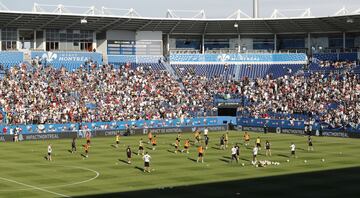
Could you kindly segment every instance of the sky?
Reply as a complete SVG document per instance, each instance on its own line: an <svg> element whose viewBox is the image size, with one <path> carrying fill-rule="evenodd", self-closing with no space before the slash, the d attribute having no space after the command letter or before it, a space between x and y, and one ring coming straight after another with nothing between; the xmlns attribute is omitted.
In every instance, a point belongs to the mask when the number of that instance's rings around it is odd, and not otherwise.
<svg viewBox="0 0 360 198"><path fill-rule="evenodd" d="M238 9L239 9L251 16L252 16L252 0L125 0L44 0L0 0L0 2L11 10L20 11L31 11L34 3L49 5L55 5L62 4L66 6L82 6L87 7L94 6L100 9L103 5L104 7L125 9L134 8L142 17L165 17L167 9L178 10L199 10L204 9L207 18L226 18ZM313 16L328 16L333 15L344 6L350 11L354 11L360 8L360 0L259 0L259 13L260 17L265 18L270 17L274 9L278 9L287 16L298 16L304 11L284 11L284 9L303 9L310 8ZM191 17L196 14L191 12L185 13L177 12L178 17ZM68 7L68 10L78 13L84 13L85 9ZM56 7L50 7L42 6L45 10L50 11Z"/></svg>

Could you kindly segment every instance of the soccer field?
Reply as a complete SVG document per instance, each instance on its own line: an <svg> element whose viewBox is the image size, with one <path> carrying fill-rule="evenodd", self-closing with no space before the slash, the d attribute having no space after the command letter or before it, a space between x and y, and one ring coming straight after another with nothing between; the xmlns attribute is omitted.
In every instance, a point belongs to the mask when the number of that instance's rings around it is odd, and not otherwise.
<svg viewBox="0 0 360 198"><path fill-rule="evenodd" d="M12 143L8 142L0 144L0 197L85 197L89 196L98 197L133 197L157 195L154 197L185 197L183 195L209 197L242 197L250 193L256 197L284 197L288 195L292 197L301 197L307 194L312 196L321 197L341 196L356 197L360 191L357 186L360 178L360 139L351 139L327 137L313 137L315 151L307 152L307 137L294 135L251 133L251 145L247 149L242 143L243 132L229 131L230 148L236 142L240 143L240 160L238 164L229 162L231 154L229 147L225 150L219 150L219 139L223 132L209 132L210 140L209 149L205 151L204 163L196 163L197 153L195 146L190 147L190 153L173 153L176 134L158 134L158 145L155 151L150 150L150 144L145 144L145 149L152 156L151 167L154 170L150 173L143 173L143 161L140 156L133 155L132 164L127 164L125 150L127 145L131 146L133 152L137 152L138 142L141 137L147 142L147 135L139 136L121 137L119 148L114 147L115 137L97 138L92 138L90 150L88 159L83 157L84 150L81 145L85 144L86 139L78 139L77 144L78 151L74 153L69 152L71 145L71 139L35 141ZM252 158L252 146L257 136L261 136L262 146L267 139L272 143L272 157L266 157L263 148L257 158L280 162L280 166L270 165L266 167L254 167L250 162ZM53 151L53 161L45 161L48 143L52 143ZM297 145L296 158L289 158L291 141ZM194 139L192 133L182 134L182 145L186 138Z"/></svg>

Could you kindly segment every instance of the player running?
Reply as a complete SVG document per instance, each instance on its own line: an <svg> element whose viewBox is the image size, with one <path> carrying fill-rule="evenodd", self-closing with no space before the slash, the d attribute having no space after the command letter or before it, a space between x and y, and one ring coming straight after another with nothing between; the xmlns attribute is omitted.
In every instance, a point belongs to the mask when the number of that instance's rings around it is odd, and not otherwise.
<svg viewBox="0 0 360 198"><path fill-rule="evenodd" d="M260 152L261 149L261 141L260 137L257 137L256 141L256 145L258 148Z"/></svg>
<svg viewBox="0 0 360 198"><path fill-rule="evenodd" d="M243 138L244 138L244 142L245 146L248 146L250 140L250 136L247 131L246 133L245 131Z"/></svg>
<svg viewBox="0 0 360 198"><path fill-rule="evenodd" d="M116 144L115 147L118 148L119 143L120 139L120 135L118 132L115 137Z"/></svg>
<svg viewBox="0 0 360 198"><path fill-rule="evenodd" d="M148 139L149 139L148 143L150 144L152 141L153 136L151 131L149 131L148 134Z"/></svg>
<svg viewBox="0 0 360 198"><path fill-rule="evenodd" d="M89 149L90 147L90 143L89 145L88 143L84 145L85 155L86 158L88 158Z"/></svg>
<svg viewBox="0 0 360 198"><path fill-rule="evenodd" d="M127 160L128 164L131 164L131 158L132 152L130 146L128 146L126 150Z"/></svg>
<svg viewBox="0 0 360 198"><path fill-rule="evenodd" d="M271 145L270 143L267 139L265 145L266 152L266 156L271 156L271 147L270 149Z"/></svg>
<svg viewBox="0 0 360 198"><path fill-rule="evenodd" d="M201 136L200 138L201 134L200 132L197 128L195 131L194 138L195 136L195 143L200 143L200 142Z"/></svg>
<svg viewBox="0 0 360 198"><path fill-rule="evenodd" d="M147 151L143 157L142 157L144 161L144 172L146 172L150 173L150 163L151 157L148 153Z"/></svg>
<svg viewBox="0 0 360 198"><path fill-rule="evenodd" d="M76 138L75 136L72 140L71 146L72 148L71 149L71 153L73 153L77 151L76 144Z"/></svg>
<svg viewBox="0 0 360 198"><path fill-rule="evenodd" d="M236 147L236 156L239 161L240 149L240 148L236 142L235 149Z"/></svg>
<svg viewBox="0 0 360 198"><path fill-rule="evenodd" d="M175 146L175 150L174 153L177 153L179 150L179 141L177 138L174 145Z"/></svg>
<svg viewBox="0 0 360 198"><path fill-rule="evenodd" d="M184 145L184 150L182 152L186 151L186 153L189 153L190 141L189 139L186 139Z"/></svg>
<svg viewBox="0 0 360 198"><path fill-rule="evenodd" d="M313 151L314 150L313 145L313 144L311 136L308 136L308 151Z"/></svg>
<svg viewBox="0 0 360 198"><path fill-rule="evenodd" d="M290 147L291 151L291 156L296 157L295 154L296 147L294 143L291 143Z"/></svg>
<svg viewBox="0 0 360 198"><path fill-rule="evenodd" d="M209 149L208 148L209 138L206 134L206 136L204 136L205 142L205 150Z"/></svg>
<svg viewBox="0 0 360 198"><path fill-rule="evenodd" d="M51 156L52 152L52 145L50 144L49 143L48 147L47 151L48 150L47 160L52 161L52 154Z"/></svg>
<svg viewBox="0 0 360 198"><path fill-rule="evenodd" d="M208 136L208 132L209 132L207 127L205 127L204 130L204 135L205 137Z"/></svg>
<svg viewBox="0 0 360 198"><path fill-rule="evenodd" d="M151 141L152 146L152 150L155 150L157 145L157 137L158 136L154 135Z"/></svg>
<svg viewBox="0 0 360 198"><path fill-rule="evenodd" d="M139 146L137 155L140 155L141 152L141 155L144 155L144 149L143 140L142 137L139 141Z"/></svg>
<svg viewBox="0 0 360 198"><path fill-rule="evenodd" d="M176 138L177 141L178 139L179 145L180 147L181 145L180 146L181 138L181 133L179 131Z"/></svg>
<svg viewBox="0 0 360 198"><path fill-rule="evenodd" d="M236 147L234 145L231 149L231 163L234 161L232 160L236 160L237 164L238 162L237 151L238 151Z"/></svg>
<svg viewBox="0 0 360 198"><path fill-rule="evenodd" d="M253 149L253 158L252 163L254 166L257 162L257 156L259 148L255 145Z"/></svg>
<svg viewBox="0 0 360 198"><path fill-rule="evenodd" d="M91 140L91 133L88 131L87 131L85 136L86 138L86 144L89 144L90 146Z"/></svg>
<svg viewBox="0 0 360 198"><path fill-rule="evenodd" d="M220 138L220 150L224 150L225 148L224 143L225 145L224 141L225 142L224 138L225 138L223 134Z"/></svg>
<svg viewBox="0 0 360 198"><path fill-rule="evenodd" d="M201 164L202 163L204 162L203 158L204 152L203 146L201 145L197 147L199 148L196 150L198 150L198 154L197 163L201 160Z"/></svg>

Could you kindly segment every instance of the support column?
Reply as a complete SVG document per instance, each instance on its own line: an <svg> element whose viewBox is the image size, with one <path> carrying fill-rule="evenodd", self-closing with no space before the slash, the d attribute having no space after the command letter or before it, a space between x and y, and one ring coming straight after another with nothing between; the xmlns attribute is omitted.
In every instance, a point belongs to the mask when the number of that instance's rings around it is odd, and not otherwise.
<svg viewBox="0 0 360 198"><path fill-rule="evenodd" d="M19 34L19 29L17 29L17 37L16 46L17 50L20 50L21 48L21 46Z"/></svg>
<svg viewBox="0 0 360 198"><path fill-rule="evenodd" d="M277 50L277 34L274 34L274 52L278 51Z"/></svg>
<svg viewBox="0 0 360 198"><path fill-rule="evenodd" d="M238 53L242 52L241 51L241 37L239 33L238 36L238 42L237 40L238 48Z"/></svg>
<svg viewBox="0 0 360 198"><path fill-rule="evenodd" d="M2 33L1 35L2 31L0 28L0 51L2 51L2 41L3 43L2 38Z"/></svg>
<svg viewBox="0 0 360 198"><path fill-rule="evenodd" d="M37 42L37 37L36 30L34 30L34 36L33 47L34 51L37 47L37 43L36 40Z"/></svg>
<svg viewBox="0 0 360 198"><path fill-rule="evenodd" d="M94 30L93 35L93 39L92 46L93 50L95 48L97 52L97 42L96 33ZM104 53L103 51L102 53Z"/></svg>
<svg viewBox="0 0 360 198"><path fill-rule="evenodd" d="M43 50L46 51L46 29L44 29L43 32L43 38L42 45L43 43L42 47L43 45Z"/></svg>
<svg viewBox="0 0 360 198"><path fill-rule="evenodd" d="M346 34L347 33L343 32L343 47L344 51L346 47Z"/></svg>
<svg viewBox="0 0 360 198"><path fill-rule="evenodd" d="M311 36L309 32L308 35L308 55L311 54L312 54L311 45Z"/></svg>
<svg viewBox="0 0 360 198"><path fill-rule="evenodd" d="M205 36L206 35L202 34L202 43L201 41L202 45L202 54L206 53L205 52L204 46L206 46L204 44L205 40Z"/></svg>
<svg viewBox="0 0 360 198"><path fill-rule="evenodd" d="M170 55L170 36L171 35L167 34L166 45L166 49L167 55Z"/></svg>

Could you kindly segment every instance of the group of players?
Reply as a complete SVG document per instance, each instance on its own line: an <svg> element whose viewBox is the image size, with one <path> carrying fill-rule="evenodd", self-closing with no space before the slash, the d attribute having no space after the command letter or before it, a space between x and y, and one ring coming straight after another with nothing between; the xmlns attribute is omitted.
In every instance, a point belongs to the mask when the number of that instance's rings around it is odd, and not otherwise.
<svg viewBox="0 0 360 198"><path fill-rule="evenodd" d="M188 137L184 142L183 149L180 149L181 143L181 133L177 134L174 145L175 149L174 152L175 154L179 152L188 154L192 142L193 142L193 145L197 147L198 156L196 162L204 163L204 153L208 148L209 141L208 130L206 127L204 130L204 138L202 138L201 131L196 129L194 133L194 141L191 141ZM151 157L148 152L145 152L143 139L141 138L139 141L139 145L137 155L142 155L144 162L144 172L150 172L150 163ZM257 156L261 148L261 141L260 137L256 137L255 144L252 150L253 157L252 160L252 164L255 165L257 161ZM239 162L240 148L237 142L231 149L231 159L230 164L234 161ZM219 150L224 150L229 147L229 136L228 132L227 132L220 136L220 144ZM85 134L86 140L86 144L83 145L84 149L83 157L88 159L91 140L91 133L89 132ZM157 136L152 134L152 132L148 132L148 144L152 144L152 150L155 151L157 144ZM243 139L243 144L247 149L250 142L250 136L248 132L244 132ZM271 145L269 140L265 140L265 156L271 156ZM127 162L129 164L131 164L132 154L131 146L127 146L126 150ZM76 138L74 137L71 144L71 153L77 152L76 142ZM312 151L314 150L311 136L308 136L308 151ZM290 148L291 156L296 157L295 153L296 149L296 145L293 143L291 143ZM115 143L114 147L118 148L120 143L120 134L118 133L115 137ZM51 143L48 146L48 153L47 160L52 160L51 155L52 151Z"/></svg>

